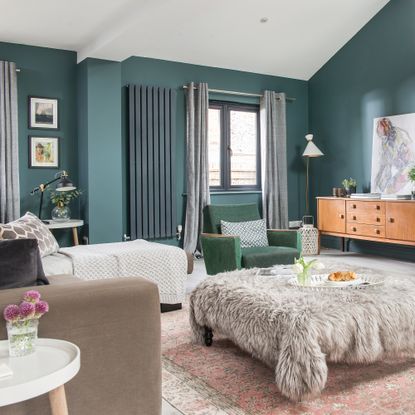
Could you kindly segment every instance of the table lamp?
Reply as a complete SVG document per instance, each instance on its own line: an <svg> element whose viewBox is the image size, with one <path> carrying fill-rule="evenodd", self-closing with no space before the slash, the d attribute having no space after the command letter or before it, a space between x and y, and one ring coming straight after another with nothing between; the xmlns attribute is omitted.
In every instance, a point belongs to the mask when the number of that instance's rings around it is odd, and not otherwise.
<svg viewBox="0 0 415 415"><path fill-rule="evenodd" d="M307 141L306 147L303 153L303 155L306 159L306 214L303 219L303 223L310 226L310 223L304 223L310 221L314 221L313 217L310 216L309 207L309 162L310 158L320 157L324 155L320 150L313 142L313 134L307 134L305 137Z"/></svg>
<svg viewBox="0 0 415 415"><path fill-rule="evenodd" d="M43 203L43 198L44 192L48 186L53 183L57 182L56 187L56 191L63 192L75 190L77 189L69 178L68 173L64 170L62 171L55 174L55 178L47 183L41 184L33 189L30 193L33 196L37 192L41 192L39 211L38 217L41 219L41 215Z"/></svg>

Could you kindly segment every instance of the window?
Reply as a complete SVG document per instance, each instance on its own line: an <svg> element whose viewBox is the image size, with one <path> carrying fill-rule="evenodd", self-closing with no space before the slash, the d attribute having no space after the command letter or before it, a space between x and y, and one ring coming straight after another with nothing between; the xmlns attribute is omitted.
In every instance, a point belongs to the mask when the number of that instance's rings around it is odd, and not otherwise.
<svg viewBox="0 0 415 415"><path fill-rule="evenodd" d="M210 101L209 110L209 129L208 133L209 151L209 181L211 189L224 190L233 190L260 189L260 164L259 123L259 107L255 105L245 105L214 101Z"/></svg>

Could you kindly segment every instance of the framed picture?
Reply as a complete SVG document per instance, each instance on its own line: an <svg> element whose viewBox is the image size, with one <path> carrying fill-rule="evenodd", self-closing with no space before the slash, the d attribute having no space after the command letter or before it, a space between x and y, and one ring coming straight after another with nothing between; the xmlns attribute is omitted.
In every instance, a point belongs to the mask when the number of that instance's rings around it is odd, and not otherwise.
<svg viewBox="0 0 415 415"><path fill-rule="evenodd" d="M47 137L29 136L29 168L59 168L59 137Z"/></svg>
<svg viewBox="0 0 415 415"><path fill-rule="evenodd" d="M386 194L411 194L412 185L408 177L409 172L415 159L415 114L405 114L376 118L374 121L373 136L372 159L371 186L371 192Z"/></svg>
<svg viewBox="0 0 415 415"><path fill-rule="evenodd" d="M58 99L50 98L37 97L29 96L29 128L34 129L52 129L59 130L58 115Z"/></svg>

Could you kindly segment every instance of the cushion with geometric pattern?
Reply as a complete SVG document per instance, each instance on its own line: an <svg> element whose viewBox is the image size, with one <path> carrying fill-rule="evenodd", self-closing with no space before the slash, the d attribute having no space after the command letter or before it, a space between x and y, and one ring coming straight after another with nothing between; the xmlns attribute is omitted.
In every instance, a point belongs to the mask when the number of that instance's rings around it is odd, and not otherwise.
<svg viewBox="0 0 415 415"><path fill-rule="evenodd" d="M269 246L267 235L266 223L264 219L259 219L261 220L257 220L242 222L233 222L221 221L221 231L223 235L240 236L241 248L256 247L262 247Z"/></svg>
<svg viewBox="0 0 415 415"><path fill-rule="evenodd" d="M37 239L39 250L41 257L43 257L58 252L59 246L54 236L41 220L37 218L38 217L28 211L24 216L12 222L5 224L0 224L0 239Z"/></svg>

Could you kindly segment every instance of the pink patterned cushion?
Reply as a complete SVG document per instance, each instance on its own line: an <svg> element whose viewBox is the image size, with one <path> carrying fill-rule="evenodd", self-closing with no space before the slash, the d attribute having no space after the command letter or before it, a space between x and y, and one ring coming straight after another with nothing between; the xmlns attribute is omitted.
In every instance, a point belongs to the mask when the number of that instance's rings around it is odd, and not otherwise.
<svg viewBox="0 0 415 415"><path fill-rule="evenodd" d="M43 257L55 253L59 250L59 246L54 236L41 220L38 219L34 214L27 212L24 216L14 221L7 224L0 224L0 239L35 239L37 240L41 257Z"/></svg>

